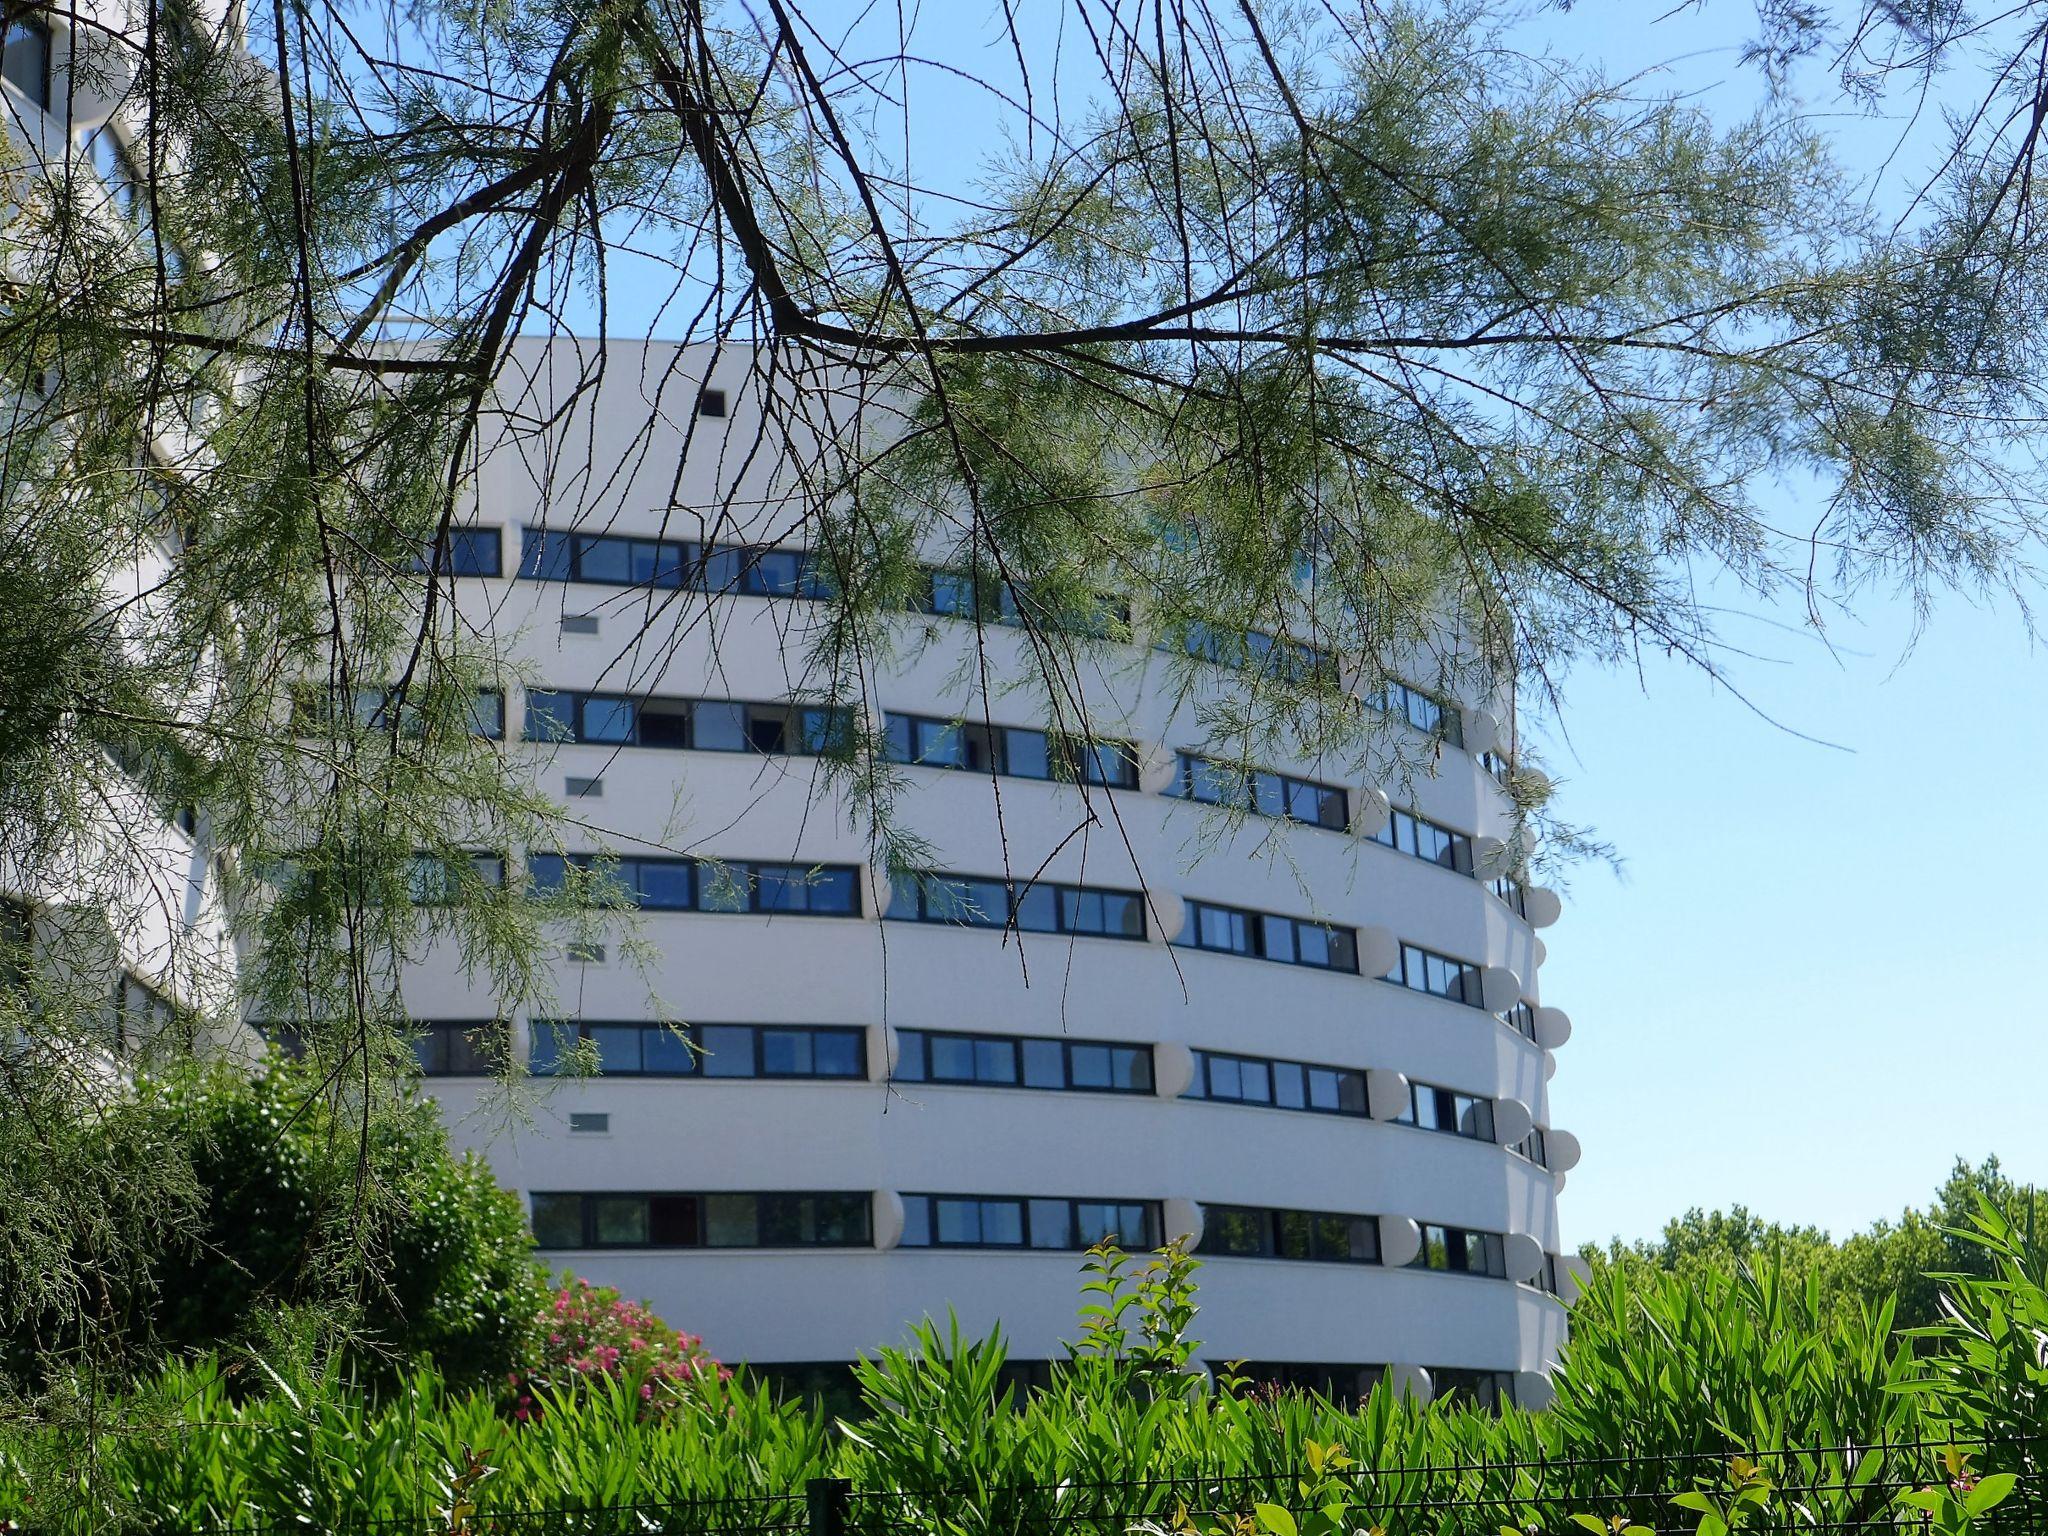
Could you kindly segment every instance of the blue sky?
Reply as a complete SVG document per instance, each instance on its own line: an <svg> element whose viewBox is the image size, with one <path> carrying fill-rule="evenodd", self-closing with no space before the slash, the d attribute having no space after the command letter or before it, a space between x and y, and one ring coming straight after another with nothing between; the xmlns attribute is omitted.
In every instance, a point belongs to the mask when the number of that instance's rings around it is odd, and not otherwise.
<svg viewBox="0 0 2048 1536"><path fill-rule="evenodd" d="M2013 604L1946 598L1914 645L1910 604L1877 592L1821 646L1792 611L1771 613L1732 593L1723 637L1756 656L1728 661L1729 678L1769 719L1684 666L1649 660L1642 675L1584 670L1568 678L1564 728L1545 743L1567 820L1590 824L1618 846L1625 869L1579 868L1541 980L1545 999L1567 1008L1577 1025L1553 1086L1555 1122L1579 1134L1586 1153L1561 1202L1568 1241L1647 1236L1685 1207L1744 1203L1767 1217L1845 1232L1927 1200L1955 1158L1998 1154L2014 1176L2048 1181L2048 1147L2035 1105L2048 1078L2048 1037L2039 1021L2044 887L2032 836L2048 754L2048 669ZM1649 26L1643 0L1579 0L1570 14L1534 9L1519 36L1627 75L1675 59L1652 79L1737 109L1754 91L1734 47L1754 24L1746 0L1714 0ZM966 176L986 104L955 82L925 75L912 92L917 179L931 185ZM950 0L917 13L912 50L1003 73L995 0ZM1897 136L1881 123L1857 121L1844 134L1860 154L1881 155Z"/></svg>

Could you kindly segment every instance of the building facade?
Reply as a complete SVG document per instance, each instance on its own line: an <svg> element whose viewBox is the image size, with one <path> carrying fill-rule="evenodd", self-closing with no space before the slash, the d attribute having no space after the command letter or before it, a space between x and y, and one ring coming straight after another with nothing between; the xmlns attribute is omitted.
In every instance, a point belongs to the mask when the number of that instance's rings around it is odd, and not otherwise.
<svg viewBox="0 0 2048 1536"><path fill-rule="evenodd" d="M542 1077L572 1049L603 1067L551 1085L530 1128L508 1133L482 1109L492 999L451 960L428 959L406 981L427 1070L451 1123L527 1201L545 1258L641 1298L727 1359L785 1368L840 1363L950 1309L971 1333L1001 1325L1014 1360L1050 1360L1074 1334L1080 1250L1111 1232L1132 1249L1187 1235L1200 1253L1202 1355L1271 1378L1354 1392L1388 1370L1417 1390L1543 1402L1571 1285L1555 1202L1578 1145L1550 1121L1547 1084L1570 1023L1537 997L1551 892L1487 878L1512 830L1491 713L1414 688L1376 701L1445 748L1400 794L1284 761L1246 782L1200 756L1195 699L1167 683L1169 658L1132 645L1088 701L1105 750L1081 754L964 662L978 643L998 679L1032 664L1019 629L961 618L938 571L920 648L873 681L872 723L906 767L903 813L930 850L930 879L891 883L836 805L817 754L833 723L801 705L805 627L822 607L770 463L739 451L755 406L744 358L615 344L602 388L565 417L552 452L488 450L451 559L464 620L508 642L524 679L503 698L504 733L591 841L529 856L536 886L562 887L601 845L635 912L630 939L600 923L565 936L551 1017L510 1019L513 1050ZM583 371L572 341L524 348L500 405L532 418ZM1084 836L1078 778L1115 807ZM651 409L662 421L650 450L634 436ZM1236 824L1204 801L1252 805Z"/></svg>

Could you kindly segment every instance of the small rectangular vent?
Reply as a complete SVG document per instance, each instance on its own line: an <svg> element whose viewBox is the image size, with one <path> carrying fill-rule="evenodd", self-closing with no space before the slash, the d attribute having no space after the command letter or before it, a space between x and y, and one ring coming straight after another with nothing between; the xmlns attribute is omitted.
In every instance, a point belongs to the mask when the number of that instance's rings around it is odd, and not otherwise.
<svg viewBox="0 0 2048 1536"><path fill-rule="evenodd" d="M723 418L727 416L727 394L723 389L707 388L701 391L698 404L698 415L710 418Z"/></svg>
<svg viewBox="0 0 2048 1536"><path fill-rule="evenodd" d="M605 1112L571 1112L569 1116L569 1129L572 1134L609 1134L609 1115Z"/></svg>
<svg viewBox="0 0 2048 1536"><path fill-rule="evenodd" d="M599 633L599 617L593 614L575 615L564 614L560 621L560 629L563 634L595 635Z"/></svg>
<svg viewBox="0 0 2048 1536"><path fill-rule="evenodd" d="M603 944L572 941L565 946L565 956L571 963L592 964L603 964L606 958L606 948Z"/></svg>
<svg viewBox="0 0 2048 1536"><path fill-rule="evenodd" d="M602 798L604 791L604 782L602 778L577 776L566 776L565 785L567 796L571 798Z"/></svg>

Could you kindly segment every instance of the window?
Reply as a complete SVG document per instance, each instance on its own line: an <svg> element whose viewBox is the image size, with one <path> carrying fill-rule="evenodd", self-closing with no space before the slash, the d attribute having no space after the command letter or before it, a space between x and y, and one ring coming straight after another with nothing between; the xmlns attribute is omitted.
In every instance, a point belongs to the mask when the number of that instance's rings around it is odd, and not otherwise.
<svg viewBox="0 0 2048 1536"><path fill-rule="evenodd" d="M841 709L797 705L545 690L528 692L525 735L528 740L794 755L817 755L842 749L852 734L851 712Z"/></svg>
<svg viewBox="0 0 2048 1536"><path fill-rule="evenodd" d="M1404 943L1400 947L1400 957L1387 979L1405 987L1476 1007L1482 1006L1480 972L1477 966Z"/></svg>
<svg viewBox="0 0 2048 1536"><path fill-rule="evenodd" d="M762 546L727 545L527 528L522 532L522 579L753 595L822 598L831 590L809 551Z"/></svg>
<svg viewBox="0 0 2048 1536"><path fill-rule="evenodd" d="M504 860L502 856L485 852L476 852L457 859L423 852L415 855L408 873L409 896L414 905L441 906L454 904L461 899L467 881L492 890L504 885Z"/></svg>
<svg viewBox="0 0 2048 1536"><path fill-rule="evenodd" d="M932 1194L904 1194L905 1224L900 1247L1023 1248L1078 1251L1112 1238L1129 1251L1155 1248L1160 1244L1161 1217L1158 1202L1035 1197Z"/></svg>
<svg viewBox="0 0 2048 1536"><path fill-rule="evenodd" d="M1402 719L1419 731L1439 737L1451 746L1463 746L1462 715L1455 706L1436 696L1402 682L1392 681L1368 696L1365 702L1368 708Z"/></svg>
<svg viewBox="0 0 2048 1536"><path fill-rule="evenodd" d="M1521 1001L1501 1016L1503 1022L1527 1039L1534 1040L1534 1007L1526 1001Z"/></svg>
<svg viewBox="0 0 2048 1536"><path fill-rule="evenodd" d="M1507 786L1514 772L1512 763L1502 754L1490 750L1482 754L1479 760L1483 769L1503 787Z"/></svg>
<svg viewBox="0 0 2048 1536"><path fill-rule="evenodd" d="M420 740L426 728L420 705L423 689L415 687L400 701L396 686L357 688L352 706L356 725L366 731L388 730L395 707L400 736ZM298 734L309 736L326 734L330 696L320 686L308 683L295 689L292 697L293 727ZM478 689L463 724L470 733L491 741L504 738L504 698L500 689Z"/></svg>
<svg viewBox="0 0 2048 1536"><path fill-rule="evenodd" d="M893 713L885 715L884 753L893 762L1003 774L1033 779L1081 782L1115 788L1136 788L1138 780L1137 754L1130 743L1051 733L1029 728L997 726Z"/></svg>
<svg viewBox="0 0 2048 1536"><path fill-rule="evenodd" d="M1505 1278L1503 1237L1499 1234L1433 1224L1422 1224L1422 1247L1409 1267L1498 1278Z"/></svg>
<svg viewBox="0 0 2048 1536"><path fill-rule="evenodd" d="M568 1128L571 1134L609 1134L609 1114L605 1112L571 1112L568 1116Z"/></svg>
<svg viewBox="0 0 2048 1536"><path fill-rule="evenodd" d="M1305 683L1334 674L1334 664L1328 653L1296 641L1257 630L1234 631L1197 621L1188 623L1183 634L1183 648L1188 656L1223 666L1245 670L1295 683ZM1168 651L1173 647L1162 641L1159 648Z"/></svg>
<svg viewBox="0 0 2048 1536"><path fill-rule="evenodd" d="M1527 918L1525 890L1520 882L1509 876L1502 876L1490 882L1490 888L1516 916Z"/></svg>
<svg viewBox="0 0 2048 1536"><path fill-rule="evenodd" d="M1211 1256L1282 1259L1299 1261L1374 1264L1379 1262L1377 1221L1371 1216L1240 1206L1204 1205L1203 1237L1196 1251Z"/></svg>
<svg viewBox="0 0 2048 1536"><path fill-rule="evenodd" d="M1063 1039L908 1030L899 1030L899 1059L894 1075L897 1081L1113 1093L1150 1093L1153 1089L1153 1060L1150 1046Z"/></svg>
<svg viewBox="0 0 2048 1536"><path fill-rule="evenodd" d="M1302 919L1192 900L1188 901L1188 920L1179 945L1317 968L1357 972L1356 930Z"/></svg>
<svg viewBox="0 0 2048 1536"><path fill-rule="evenodd" d="M441 575L460 577L499 577L502 573L502 531L494 527L451 527L430 556L424 555L415 562L414 570L435 572Z"/></svg>
<svg viewBox="0 0 2048 1536"><path fill-rule="evenodd" d="M689 1193L535 1192L531 1197L532 1226L538 1248L714 1248L871 1247L871 1197L863 1192L775 1193Z"/></svg>
<svg viewBox="0 0 2048 1536"><path fill-rule="evenodd" d="M1196 1051L1193 1081L1183 1097L1283 1109L1368 1117L1367 1076L1362 1069L1343 1068L1209 1051Z"/></svg>
<svg viewBox="0 0 2048 1536"><path fill-rule="evenodd" d="M1386 1375L1384 1364L1336 1364L1285 1362L1242 1361L1238 1362L1211 1362L1217 1376L1231 1374L1252 1384L1275 1390L1317 1394L1342 1407L1354 1407L1365 1399Z"/></svg>
<svg viewBox="0 0 2048 1536"><path fill-rule="evenodd" d="M1073 634L1100 637L1110 633L1115 623L1129 623L1128 605L1106 593L1083 598L1070 608L1054 612L1036 599L1021 597L1010 584L990 574L981 575L940 567L925 568L919 590L912 594L910 604L913 611L1007 626L1031 626Z"/></svg>
<svg viewBox="0 0 2048 1536"><path fill-rule="evenodd" d="M496 1072L503 1057L505 1027L502 1021L472 1020L464 1021L413 1021L414 1048L423 1077L488 1075Z"/></svg>
<svg viewBox="0 0 2048 1536"><path fill-rule="evenodd" d="M113 1042L117 1050L151 1041L178 1021L180 1010L152 986L125 970L118 976L113 993Z"/></svg>
<svg viewBox="0 0 2048 1536"><path fill-rule="evenodd" d="M4 38L4 55L0 55L0 75L38 107L47 111L51 104L51 33L47 23L36 17L24 17L7 24Z"/></svg>
<svg viewBox="0 0 2048 1536"><path fill-rule="evenodd" d="M714 388L705 388L699 393L697 411L698 415L708 418L725 418L727 414L727 394L725 390Z"/></svg>
<svg viewBox="0 0 2048 1536"><path fill-rule="evenodd" d="M1013 922L1020 931L1143 940L1146 933L1143 893L1134 891L1041 882L1015 887L1000 879L928 873L907 876L894 887L887 915L890 919L1001 928Z"/></svg>
<svg viewBox="0 0 2048 1536"><path fill-rule="evenodd" d="M1419 1082L1411 1082L1409 1107L1396 1119L1400 1123L1489 1142L1494 1138L1493 1104L1491 1099Z"/></svg>
<svg viewBox="0 0 2048 1536"><path fill-rule="evenodd" d="M1547 1170L1547 1149L1543 1128L1535 1127L1523 1140L1510 1146L1507 1150Z"/></svg>
<svg viewBox="0 0 2048 1536"><path fill-rule="evenodd" d="M1461 1367L1429 1367L1436 1401L1466 1403L1494 1412L1514 1402L1514 1386L1512 1373Z"/></svg>
<svg viewBox="0 0 2048 1536"><path fill-rule="evenodd" d="M1178 753L1178 773L1169 793L1195 801L1294 820L1309 825L1343 831L1349 824L1348 796L1344 789L1283 774L1255 770L1241 771L1192 753Z"/></svg>
<svg viewBox="0 0 2048 1536"><path fill-rule="evenodd" d="M542 855L529 857L529 877L536 894L551 894L572 888L571 871L576 871L576 892L585 899L614 894L626 905L648 910L747 913L782 912L813 915L860 916L857 868L847 865L803 866L736 861L627 857L602 863L592 854Z"/></svg>
<svg viewBox="0 0 2048 1536"><path fill-rule="evenodd" d="M1391 813L1388 823L1374 834L1374 841L1406 854L1463 874L1472 874L1474 866L1471 837L1409 812L1397 809Z"/></svg>
<svg viewBox="0 0 2048 1536"><path fill-rule="evenodd" d="M566 1050L587 1044L602 1075L719 1078L799 1078L864 1080L867 1072L865 1029L855 1026L693 1024L672 1026L654 1022L534 1021L529 1069L536 1075L554 1075Z"/></svg>

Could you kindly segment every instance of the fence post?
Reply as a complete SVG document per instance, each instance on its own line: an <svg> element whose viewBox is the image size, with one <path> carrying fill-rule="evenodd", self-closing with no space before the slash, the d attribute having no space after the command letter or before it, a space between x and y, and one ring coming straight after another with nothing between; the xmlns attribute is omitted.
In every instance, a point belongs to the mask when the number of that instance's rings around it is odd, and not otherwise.
<svg viewBox="0 0 2048 1536"><path fill-rule="evenodd" d="M852 1481L842 1478L814 1478L807 1481L808 1521L808 1536L848 1536L848 1518Z"/></svg>

